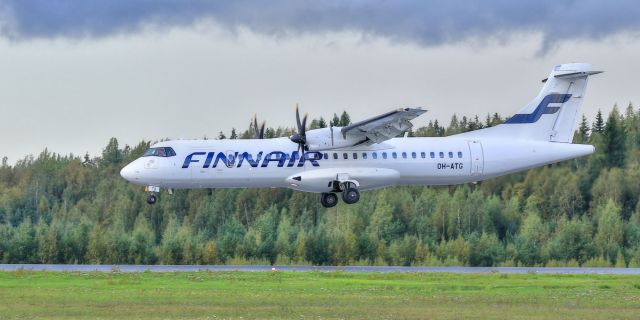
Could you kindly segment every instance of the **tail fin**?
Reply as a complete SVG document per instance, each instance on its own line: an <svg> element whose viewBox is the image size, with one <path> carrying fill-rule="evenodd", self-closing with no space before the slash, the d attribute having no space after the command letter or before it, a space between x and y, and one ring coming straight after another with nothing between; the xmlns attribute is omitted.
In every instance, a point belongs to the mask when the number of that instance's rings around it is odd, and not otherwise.
<svg viewBox="0 0 640 320"><path fill-rule="evenodd" d="M600 73L602 71L593 71L591 64L577 63L556 65L547 79L543 80L544 86L538 95L515 115L499 126L469 133L471 135L475 134L519 138L533 140L571 143L575 129L577 117L581 107L587 83L588 76Z"/></svg>

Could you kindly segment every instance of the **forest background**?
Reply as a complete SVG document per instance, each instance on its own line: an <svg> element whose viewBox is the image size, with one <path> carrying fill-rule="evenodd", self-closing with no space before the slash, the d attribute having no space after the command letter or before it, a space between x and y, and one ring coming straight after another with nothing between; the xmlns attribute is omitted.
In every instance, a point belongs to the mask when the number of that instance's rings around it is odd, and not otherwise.
<svg viewBox="0 0 640 320"><path fill-rule="evenodd" d="M587 143L596 146L596 153L590 156L477 183L446 187L395 187L366 192L358 204L325 209L319 204L318 195L282 189L221 189L175 190L173 195L163 194L155 206L147 205L141 188L122 179L118 173L123 166L141 155L151 142L143 141L135 146L121 146L115 138L111 139L99 157L55 154L46 149L36 157L28 156L12 165L4 157L0 169L0 263L130 264L257 264L537 266L597 266L638 267L640 262L640 112L630 103L622 112L616 105L606 117L599 111L591 123L583 116L574 137L574 143ZM496 125L504 122L499 114L483 118L453 116L447 127L435 121L408 133L412 136L445 136ZM310 128L350 124L347 111L327 121L322 118L312 120ZM219 133L218 139L239 139L253 137L256 129L251 123L244 132ZM266 137L289 136L293 128L267 128Z"/></svg>

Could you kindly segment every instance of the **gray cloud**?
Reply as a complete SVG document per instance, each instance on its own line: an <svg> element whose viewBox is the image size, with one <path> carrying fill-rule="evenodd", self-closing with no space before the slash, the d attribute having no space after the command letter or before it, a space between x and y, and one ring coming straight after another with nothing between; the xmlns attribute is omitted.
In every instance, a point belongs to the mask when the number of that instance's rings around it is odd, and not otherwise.
<svg viewBox="0 0 640 320"><path fill-rule="evenodd" d="M65 0L0 0L0 32L5 37L16 41L43 38L97 38L118 34L134 33L145 27L162 28L191 25L202 20L211 19L232 31L241 26L259 33L278 36L305 33L317 33L348 30L384 37L397 41L407 41L427 46L460 41L469 38L504 37L520 32L541 32L546 46L566 39L597 39L623 32L637 33L640 28L640 6L635 0L617 0L611 1L589 0L582 1L536 0L515 1L511 0L478 1L474 0L406 0L370 1L304 0L298 1L276 0L267 1L257 0L212 1L198 0L95 0L87 1Z"/></svg>

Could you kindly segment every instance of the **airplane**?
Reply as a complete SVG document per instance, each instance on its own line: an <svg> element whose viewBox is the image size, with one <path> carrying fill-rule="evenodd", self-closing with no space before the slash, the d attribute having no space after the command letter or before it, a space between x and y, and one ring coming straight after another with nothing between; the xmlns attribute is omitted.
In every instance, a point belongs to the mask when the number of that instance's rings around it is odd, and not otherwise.
<svg viewBox="0 0 640 320"><path fill-rule="evenodd" d="M359 201L361 191L399 185L449 185L476 182L504 175L592 154L595 148L591 145L571 144L578 116L584 97L588 77L603 72L593 70L591 64L581 63L557 64L546 79L539 94L518 112L500 125L443 137L400 137L413 126L409 121L427 112L419 108L400 108L369 119L341 127L332 127L307 130L307 115L301 120L296 106L297 131L290 137L264 139L264 122L259 130L254 119L255 139L199 140L183 140L165 141L154 144L139 158L124 167L120 173L124 179L144 187L148 194L147 203L154 204L157 200L156 194L164 187L171 193L173 189L196 188L288 188L305 192L320 193L320 203L327 208L336 206L340 192L344 203L353 204Z"/></svg>

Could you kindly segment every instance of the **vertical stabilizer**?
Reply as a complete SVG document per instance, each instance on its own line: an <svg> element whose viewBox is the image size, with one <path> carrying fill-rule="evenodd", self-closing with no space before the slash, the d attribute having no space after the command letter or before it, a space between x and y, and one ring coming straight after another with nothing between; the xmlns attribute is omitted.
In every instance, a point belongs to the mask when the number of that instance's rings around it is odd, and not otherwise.
<svg viewBox="0 0 640 320"><path fill-rule="evenodd" d="M507 137L541 141L546 141L570 143L573 137L578 115L583 102L588 76L600 73L602 71L593 71L592 65L583 63L570 63L555 66L547 79L543 80L544 85L539 94L516 114L507 120L504 124L494 127L467 133L471 136L486 137Z"/></svg>

